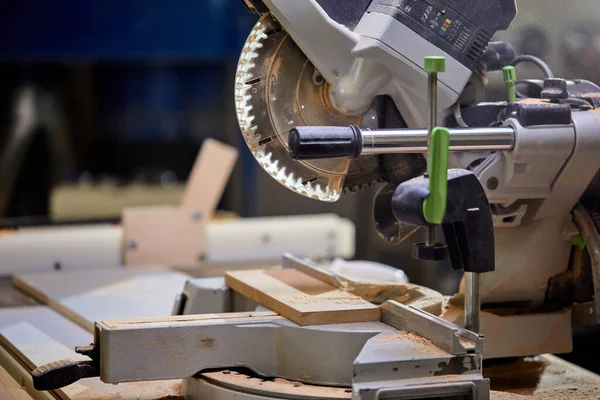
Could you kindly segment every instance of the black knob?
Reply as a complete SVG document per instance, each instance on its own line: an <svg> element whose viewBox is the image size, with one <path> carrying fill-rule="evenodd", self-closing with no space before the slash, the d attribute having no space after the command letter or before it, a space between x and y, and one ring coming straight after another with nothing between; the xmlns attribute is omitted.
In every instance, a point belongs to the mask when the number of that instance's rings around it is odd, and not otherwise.
<svg viewBox="0 0 600 400"><path fill-rule="evenodd" d="M413 244L413 258L420 260L433 261L440 261L444 260L448 258L448 249L445 244L437 243L435 245L429 246L424 243L420 242Z"/></svg>
<svg viewBox="0 0 600 400"><path fill-rule="evenodd" d="M500 71L515 58L515 50L508 42L491 42L479 60L480 63L489 71Z"/></svg>
<svg viewBox="0 0 600 400"><path fill-rule="evenodd" d="M341 157L355 158L359 156L362 150L362 136L359 128L355 126L343 127L334 127L300 126L293 128L290 132L288 142L291 157L296 160L334 158Z"/></svg>
<svg viewBox="0 0 600 400"><path fill-rule="evenodd" d="M549 78L545 79L543 89L541 93L541 98L546 99L553 101L558 101L569 98L569 95L567 85L567 81L563 79L557 78Z"/></svg>

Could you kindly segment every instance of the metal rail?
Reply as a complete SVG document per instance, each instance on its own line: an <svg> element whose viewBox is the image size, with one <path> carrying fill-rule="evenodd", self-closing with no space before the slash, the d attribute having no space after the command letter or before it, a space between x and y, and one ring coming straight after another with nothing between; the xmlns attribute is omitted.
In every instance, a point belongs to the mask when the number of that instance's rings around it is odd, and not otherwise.
<svg viewBox="0 0 600 400"><path fill-rule="evenodd" d="M375 130L361 129L362 142L363 146L360 155L400 153L414 153L427 152L428 146L428 129L411 129ZM494 128L464 128L450 129L450 151L509 151L514 148L515 140L514 130L510 127L496 127Z"/></svg>

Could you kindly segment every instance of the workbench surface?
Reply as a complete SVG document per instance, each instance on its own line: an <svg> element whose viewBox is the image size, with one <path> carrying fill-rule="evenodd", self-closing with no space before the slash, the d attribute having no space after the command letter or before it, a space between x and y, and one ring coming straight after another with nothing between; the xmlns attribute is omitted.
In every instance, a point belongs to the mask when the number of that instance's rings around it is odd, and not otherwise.
<svg viewBox="0 0 600 400"><path fill-rule="evenodd" d="M568 399L600 399L600 376L552 355L545 355L509 363L485 367L483 374L491 379L491 399L500 400L518 400L533 399L538 400L570 398ZM62 321L63 317L38 303L18 290L12 287L10 279L0 279L0 315L0 324L12 324L9 320L22 315L22 320L36 325L41 323L37 313L43 313ZM17 375L17 380L21 383L23 378L14 373L15 361L10 359L6 348L0 346L0 400L30 400L31 398L18 382L13 379L8 371L13 372L12 376ZM144 392L154 384L141 382L136 390ZM91 339L91 335L82 330L81 335L90 335L90 338L73 338L74 341ZM174 398L179 398L180 392L167 393ZM22 312L15 312L15 307L23 307ZM106 385L113 390L122 386ZM86 400L80 393L76 398L80 400ZM70 347L72 343L65 343L65 347ZM141 385L147 385L147 389L141 389ZM24 386L31 386L26 381ZM81 329L75 325L73 329ZM50 335L58 335L49 331Z"/></svg>

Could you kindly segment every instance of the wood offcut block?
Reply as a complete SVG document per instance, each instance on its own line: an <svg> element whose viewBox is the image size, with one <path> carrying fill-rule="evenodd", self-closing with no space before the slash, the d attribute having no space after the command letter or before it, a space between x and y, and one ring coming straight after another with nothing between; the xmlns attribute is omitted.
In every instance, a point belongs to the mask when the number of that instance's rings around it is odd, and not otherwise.
<svg viewBox="0 0 600 400"><path fill-rule="evenodd" d="M226 285L254 301L300 325L319 325L339 323L380 321L380 308L359 297L338 289L307 274L298 270L290 269L232 271L225 273L225 281Z"/></svg>
<svg viewBox="0 0 600 400"><path fill-rule="evenodd" d="M196 160L179 206L132 207L124 209L122 215L123 237L123 260L125 265L165 265L170 267L187 268L198 267L206 264L206 244L205 237L206 227L213 216L238 156L238 151L234 148L211 139L206 139Z"/></svg>
<svg viewBox="0 0 600 400"><path fill-rule="evenodd" d="M142 266L153 265L165 265L171 267L194 267L202 264L205 257L205 227L208 222L204 219L195 217L196 212L182 207L163 206L125 209L122 214L122 223L124 227L123 238L124 265Z"/></svg>

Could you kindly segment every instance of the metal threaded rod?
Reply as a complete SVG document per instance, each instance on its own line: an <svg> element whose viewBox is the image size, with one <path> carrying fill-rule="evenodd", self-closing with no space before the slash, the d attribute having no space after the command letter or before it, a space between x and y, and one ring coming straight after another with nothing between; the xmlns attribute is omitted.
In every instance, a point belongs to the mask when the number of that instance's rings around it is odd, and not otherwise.
<svg viewBox="0 0 600 400"><path fill-rule="evenodd" d="M465 282L465 308L464 312L465 318L465 329L469 330L476 333L480 333L480 274L472 272L464 272Z"/></svg>
<svg viewBox="0 0 600 400"><path fill-rule="evenodd" d="M427 101L429 118L427 141L427 152L426 157L428 172L432 164L431 157L431 139L432 133L437 124L437 109L438 103L437 99L438 85L438 72L429 71L428 74L428 103ZM435 226L427 226L426 245L429 246L435 246L436 242L436 233Z"/></svg>
<svg viewBox="0 0 600 400"><path fill-rule="evenodd" d="M431 135L433 130L437 124L437 102L438 80L438 74L434 72L430 72L428 75L429 80L428 87L428 106L429 120L427 142L427 165L430 166L431 141Z"/></svg>

